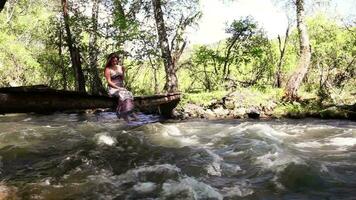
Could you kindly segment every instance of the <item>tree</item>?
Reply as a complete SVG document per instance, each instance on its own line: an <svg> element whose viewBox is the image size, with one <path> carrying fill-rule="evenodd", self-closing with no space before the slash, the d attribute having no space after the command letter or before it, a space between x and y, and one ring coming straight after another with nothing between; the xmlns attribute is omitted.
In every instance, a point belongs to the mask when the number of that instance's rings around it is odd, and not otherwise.
<svg viewBox="0 0 356 200"><path fill-rule="evenodd" d="M319 99L319 104L326 100L331 100L335 103L339 103L345 101L345 91L352 90L350 86L355 84L356 64L355 66L356 58L355 51L356 37L354 35L356 28L350 29L350 33L348 29L349 28L340 26L338 22L334 18L328 17L323 14L319 14L308 20L308 25L310 37L310 41L313 47L312 58L311 63L316 67L311 70L310 78L309 82L316 88Z"/></svg>
<svg viewBox="0 0 356 200"><path fill-rule="evenodd" d="M298 99L298 95L297 93L300 86L304 78L308 71L311 59L311 54L310 43L306 24L305 20L304 1L305 0L296 0L295 4L296 4L297 27L299 36L299 42L300 54L298 63L296 71L295 71L289 79L285 89L285 100L289 101L293 101Z"/></svg>
<svg viewBox="0 0 356 200"><path fill-rule="evenodd" d="M246 18L238 20L234 20L230 27L227 28L226 32L233 35L227 40L227 46L225 59L223 69L223 75L225 80L229 75L230 73L229 65L230 63L230 56L234 47L235 47L236 43L240 43L244 42L250 38L255 34L257 30L257 26L256 22L253 21L251 17L246 17Z"/></svg>
<svg viewBox="0 0 356 200"><path fill-rule="evenodd" d="M279 88L281 88L282 82L282 68L284 61L286 52L286 48L288 43L290 27L290 24L288 24L288 26L286 30L284 38L284 42L282 44L282 40L279 34L278 37L278 44L279 56L279 60L277 65L277 69L275 75L275 86Z"/></svg>
<svg viewBox="0 0 356 200"><path fill-rule="evenodd" d="M52 5L45 6L46 2L43 0L36 1L7 1L6 7L0 15L0 21L1 25L0 30L0 86L15 86L37 84L45 83L47 78L42 72L43 67L39 61L40 56L45 50L43 43L47 36L45 33L49 24L49 17L52 16Z"/></svg>
<svg viewBox="0 0 356 200"><path fill-rule="evenodd" d="M138 23L136 18L136 14L140 11L143 4L142 0L135 0L131 1L123 0L114 0L114 9L113 13L114 17L114 27L118 29L116 34L114 36L116 40L117 44L117 48L119 52L123 54L127 54L124 49L124 45L127 41L131 41L138 38L139 33L138 28Z"/></svg>
<svg viewBox="0 0 356 200"><path fill-rule="evenodd" d="M98 36L97 38L98 32L98 20L99 6L100 0L93 0L92 14L91 23L92 27L90 35L89 46L90 69L92 77L91 86L91 92L94 94L102 94L106 93L98 73L98 57L99 51L97 42Z"/></svg>
<svg viewBox="0 0 356 200"><path fill-rule="evenodd" d="M72 36L70 26L70 18L68 12L68 4L67 0L62 0L62 8L64 20L65 29L67 34L66 41L67 45L69 49L72 65L73 71L74 69L75 79L75 83L76 81L75 87L77 91L86 93L85 92L85 80L82 68L82 65L80 53L79 49L76 46L74 38Z"/></svg>
<svg viewBox="0 0 356 200"><path fill-rule="evenodd" d="M194 51L189 60L192 62L187 65L190 73L190 76L192 80L190 86L187 90L194 90L202 88L207 91L211 91L216 90L221 83L221 77L219 77L219 71L217 65L221 64L225 57L219 55L219 49L215 50L210 49L208 46L202 45L204 46L198 46Z"/></svg>
<svg viewBox="0 0 356 200"><path fill-rule="evenodd" d="M61 22L58 28L59 32L58 38L59 36L58 47L58 55L60 60L59 63L61 70L62 77L62 81L63 89L66 90L67 90L67 73L64 64L63 53L62 49L63 45L63 36L62 25Z"/></svg>
<svg viewBox="0 0 356 200"><path fill-rule="evenodd" d="M174 92L178 90L178 80L176 74L176 69L173 62L167 36L166 27L164 21L162 9L161 0L152 0L152 3L154 12L154 16L156 24L158 34L158 38L164 63L165 68L166 76L165 90L169 92Z"/></svg>
<svg viewBox="0 0 356 200"><path fill-rule="evenodd" d="M201 18L201 13L199 9L199 0L173 0L169 1L155 0L151 0L154 16L155 22L155 28L157 32L158 40L159 45L161 50L162 58L164 64L166 76L166 81L164 89L167 91L178 91L178 83L177 72L180 68L179 61L185 49L187 43L187 39L185 35L186 28L194 25L197 19Z"/></svg>

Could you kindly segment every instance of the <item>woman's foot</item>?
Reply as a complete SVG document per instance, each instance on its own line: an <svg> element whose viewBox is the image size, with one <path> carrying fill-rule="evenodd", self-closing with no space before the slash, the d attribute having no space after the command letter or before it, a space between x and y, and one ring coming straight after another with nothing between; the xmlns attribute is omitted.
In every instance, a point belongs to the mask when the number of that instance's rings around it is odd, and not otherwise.
<svg viewBox="0 0 356 200"><path fill-rule="evenodd" d="M121 114L118 112L116 112L116 115L119 120L121 118Z"/></svg>
<svg viewBox="0 0 356 200"><path fill-rule="evenodd" d="M124 118L125 122L129 123L130 121L129 117L127 116L129 115L125 115L124 117L123 115L123 120Z"/></svg>
<svg viewBox="0 0 356 200"><path fill-rule="evenodd" d="M132 113L131 116L133 121L139 121L139 118L136 113Z"/></svg>

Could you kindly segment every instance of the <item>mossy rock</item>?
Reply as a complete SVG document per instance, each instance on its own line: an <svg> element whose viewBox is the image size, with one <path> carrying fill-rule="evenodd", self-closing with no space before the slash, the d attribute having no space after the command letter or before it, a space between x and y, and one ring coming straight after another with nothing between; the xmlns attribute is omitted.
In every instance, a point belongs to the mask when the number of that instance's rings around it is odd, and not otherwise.
<svg viewBox="0 0 356 200"><path fill-rule="evenodd" d="M356 121L356 112L352 111L348 111L347 116L347 118L351 120Z"/></svg>
<svg viewBox="0 0 356 200"><path fill-rule="evenodd" d="M320 117L324 119L347 119L348 117L348 111L341 110L334 106L332 107L330 107L321 111L320 113Z"/></svg>
<svg viewBox="0 0 356 200"><path fill-rule="evenodd" d="M289 112L285 115L289 118L296 119L301 119L306 117L307 116L306 113L300 112Z"/></svg>
<svg viewBox="0 0 356 200"><path fill-rule="evenodd" d="M227 109L232 110L235 108L235 105L233 101L226 101L228 102L224 102L226 103L224 104Z"/></svg>
<svg viewBox="0 0 356 200"><path fill-rule="evenodd" d="M241 107L242 108L237 108L232 111L231 113L233 117L234 118L236 119L245 118L246 110L245 108Z"/></svg>

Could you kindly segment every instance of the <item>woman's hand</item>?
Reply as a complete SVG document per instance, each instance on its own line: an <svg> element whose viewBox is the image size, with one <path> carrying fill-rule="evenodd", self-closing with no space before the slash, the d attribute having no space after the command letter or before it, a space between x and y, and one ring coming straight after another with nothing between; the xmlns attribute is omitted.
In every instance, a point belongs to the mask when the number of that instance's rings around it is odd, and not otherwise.
<svg viewBox="0 0 356 200"><path fill-rule="evenodd" d="M121 91L126 91L127 89L123 87L117 87L117 89L119 89Z"/></svg>

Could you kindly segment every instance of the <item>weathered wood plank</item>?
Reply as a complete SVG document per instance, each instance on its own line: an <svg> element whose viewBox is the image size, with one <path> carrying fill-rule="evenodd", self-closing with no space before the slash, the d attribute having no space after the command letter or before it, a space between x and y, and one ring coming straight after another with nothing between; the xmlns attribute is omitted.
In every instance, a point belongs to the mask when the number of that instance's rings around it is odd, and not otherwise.
<svg viewBox="0 0 356 200"><path fill-rule="evenodd" d="M85 93L80 93L72 91L55 90L46 86L29 86L27 87L16 87L0 88L0 113L26 113L30 112L47 113L58 111L103 108L115 108L116 106L117 99L109 96L89 95ZM135 105L138 110L148 113L159 113L163 115L170 115L173 109L176 107L180 100L180 93L168 93L166 94L162 94L146 96L135 96L134 99Z"/></svg>

